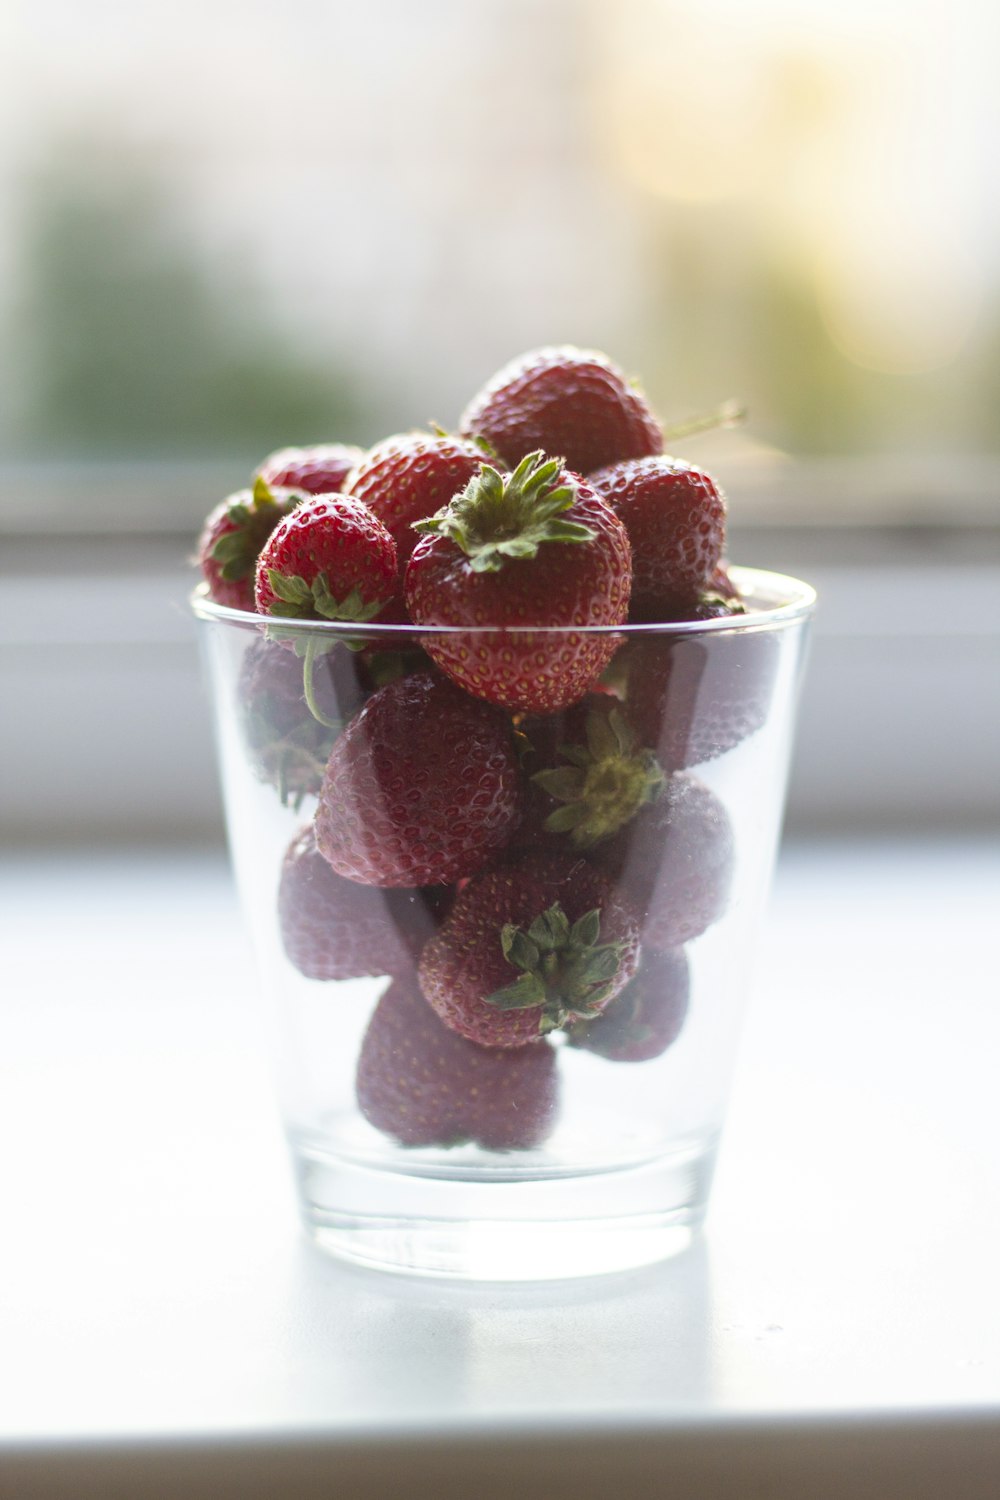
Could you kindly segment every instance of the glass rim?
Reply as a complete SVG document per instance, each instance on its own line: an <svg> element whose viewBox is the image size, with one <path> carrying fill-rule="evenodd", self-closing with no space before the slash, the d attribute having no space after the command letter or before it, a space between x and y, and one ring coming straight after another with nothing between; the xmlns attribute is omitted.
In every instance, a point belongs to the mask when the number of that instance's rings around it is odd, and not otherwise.
<svg viewBox="0 0 1000 1500"><path fill-rule="evenodd" d="M807 583L789 575L731 563L726 568L744 600L761 600L746 613L709 619L660 622L626 622L616 625L459 625L308 620L266 615L225 606L210 598L207 582L201 582L189 597L192 611L202 621L227 624L259 631L263 623L280 627L283 634L321 635L391 641L426 634L482 637L537 635L599 637L605 636L665 634L677 635L758 630L783 627L808 618L816 603L816 591Z"/></svg>

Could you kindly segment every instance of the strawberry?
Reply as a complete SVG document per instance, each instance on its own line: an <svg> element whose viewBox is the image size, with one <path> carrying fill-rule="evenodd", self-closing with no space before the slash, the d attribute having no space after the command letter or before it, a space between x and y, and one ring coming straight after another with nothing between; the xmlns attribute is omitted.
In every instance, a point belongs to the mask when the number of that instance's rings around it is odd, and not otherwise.
<svg viewBox="0 0 1000 1500"><path fill-rule="evenodd" d="M477 627L481 633L426 635L422 643L438 665L469 693L510 709L539 713L555 711L581 698L609 661L619 641L613 634L580 635L575 628L615 626L627 617L632 561L625 528L597 493L539 453L531 453L506 477L487 464L443 510L414 528L423 534L411 557L405 576L406 601L412 620L420 626ZM562 627L557 634L536 633L531 627ZM510 634L482 632L484 626L501 627Z"/></svg>
<svg viewBox="0 0 1000 1500"><path fill-rule="evenodd" d="M388 683L373 695L335 743L323 781L316 817L317 846L337 873L364 884L411 887L449 883L478 869L508 842L520 818L523 798L520 771L509 722L488 705L472 700L436 673L416 672Z"/></svg>
<svg viewBox="0 0 1000 1500"><path fill-rule="evenodd" d="M395 544L385 528L360 501L337 493L310 497L289 514L269 537L257 561L255 592L257 611L279 617L311 620L366 621L379 614L395 592L396 570Z"/></svg>
<svg viewBox="0 0 1000 1500"><path fill-rule="evenodd" d="M631 640L615 659L615 670L624 676L629 716L643 742L655 747L660 762L670 770L698 765L726 753L762 727L768 716L778 667L778 642L771 634L753 629L750 615L747 630L707 630L696 634L652 636ZM733 606L721 600L714 608L728 615Z"/></svg>
<svg viewBox="0 0 1000 1500"><path fill-rule="evenodd" d="M318 794L329 753L339 728L361 706L364 696L357 656L350 652L333 653L316 662L311 687L322 718L316 717L305 701L301 666L282 645L259 636L250 643L241 663L237 689L241 725L248 760L258 778L277 787L283 804L298 807L305 796Z"/></svg>
<svg viewBox="0 0 1000 1500"><path fill-rule="evenodd" d="M703 470L665 455L623 461L590 474L588 482L603 495L627 528L633 555L633 580L630 620L661 622L695 601L707 587L721 557L725 539L726 501L714 480Z"/></svg>
<svg viewBox="0 0 1000 1500"><path fill-rule="evenodd" d="M670 949L662 952L650 951L644 955L636 975L601 1015L591 1022L576 1023L570 1030L571 1044L612 1061L631 1062L647 1061L663 1054L679 1036L687 1014L690 988L689 965L683 949Z"/></svg>
<svg viewBox="0 0 1000 1500"><path fill-rule="evenodd" d="M520 356L501 369L472 400L459 420L461 433L486 440L504 463L513 469L528 454L538 449L562 456L567 468L582 475L621 460L659 453L662 449L661 429L646 400L604 354L567 347L537 349Z"/></svg>
<svg viewBox="0 0 1000 1500"><path fill-rule="evenodd" d="M655 802L644 808L619 833L590 851L590 859L614 881L619 894L640 916L643 946L661 950L680 947L700 935L722 915L727 905L734 861L734 835L725 809L711 791L693 776L682 774L671 777Z"/></svg>
<svg viewBox="0 0 1000 1500"><path fill-rule="evenodd" d="M384 893L370 886L358 885L336 874L316 849L313 827L307 826L298 833L284 856L278 892L278 913L282 943L288 961L305 977L316 980L334 980L405 972L412 966L411 951L401 935Z"/></svg>
<svg viewBox="0 0 1000 1500"><path fill-rule="evenodd" d="M577 856L541 853L478 874L461 889L439 932L424 946L418 969L421 991L447 1026L482 1046L514 1048L533 1043L570 1021L596 1016L628 982L637 967L638 940L636 919L602 874Z"/></svg>
<svg viewBox="0 0 1000 1500"><path fill-rule="evenodd" d="M257 475L270 485L290 487L312 495L342 492L351 469L363 458L363 451L355 446L339 443L328 443L302 447L291 447L278 450L267 457L258 468Z"/></svg>
<svg viewBox="0 0 1000 1500"><path fill-rule="evenodd" d="M548 1044L515 1051L483 1048L456 1035L441 1023L413 983L397 980L385 992L373 1013L360 1050L355 1090L361 1114L377 1129L406 1146L452 1146L471 1141L495 1152L540 1146L550 1131L556 1114L558 1078L556 1053Z"/></svg>
<svg viewBox="0 0 1000 1500"><path fill-rule="evenodd" d="M727 561L723 558L717 565L708 581L707 588L707 594L709 598L720 600L731 603L734 607L733 612L737 613L746 612L742 604L738 587L729 574Z"/></svg>
<svg viewBox="0 0 1000 1500"><path fill-rule="evenodd" d="M346 490L367 505L382 522L396 541L398 563L401 576L418 539L411 523L429 517L446 505L479 471L485 458L483 450L472 442L442 434L415 432L386 438L359 459L347 482Z"/></svg>
<svg viewBox="0 0 1000 1500"><path fill-rule="evenodd" d="M457 890L454 886L437 885L417 888L383 887L381 893L391 914L400 940L405 944L410 960L410 966L414 970L424 944L436 933L451 907Z"/></svg>
<svg viewBox="0 0 1000 1500"><path fill-rule="evenodd" d="M257 559L261 549L279 523L303 498L302 493L284 489L276 491L259 478L251 490L240 490L221 502L207 516L198 544L196 561L208 586L212 599L226 607L248 611L254 611L254 576Z"/></svg>

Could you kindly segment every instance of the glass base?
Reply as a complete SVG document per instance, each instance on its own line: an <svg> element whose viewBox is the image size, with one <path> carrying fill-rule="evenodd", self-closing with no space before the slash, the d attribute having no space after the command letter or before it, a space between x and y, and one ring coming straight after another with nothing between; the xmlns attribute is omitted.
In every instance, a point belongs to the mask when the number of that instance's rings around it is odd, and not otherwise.
<svg viewBox="0 0 1000 1500"><path fill-rule="evenodd" d="M715 1144L620 1170L540 1176L520 1181L514 1172L477 1180L458 1180L379 1169L300 1150L296 1151L302 1212L308 1234L326 1252L357 1264L400 1273L468 1280L530 1281L592 1276L644 1267L679 1253L691 1245L704 1217L715 1156Z"/></svg>

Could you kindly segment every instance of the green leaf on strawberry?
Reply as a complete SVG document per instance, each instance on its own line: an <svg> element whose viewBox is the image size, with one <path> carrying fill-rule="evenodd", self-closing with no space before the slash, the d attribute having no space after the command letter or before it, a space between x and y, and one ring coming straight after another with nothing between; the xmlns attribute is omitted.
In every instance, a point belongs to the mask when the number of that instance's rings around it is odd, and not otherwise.
<svg viewBox="0 0 1000 1500"><path fill-rule="evenodd" d="M562 805L547 816L543 826L550 832L570 834L574 848L587 849L614 834L634 817L640 807L656 799L665 784L665 775L652 749L640 748L621 712L615 708L609 713L589 711L586 721L586 745L560 745L558 754L571 763L540 771L530 779Z"/></svg>
<svg viewBox="0 0 1000 1500"><path fill-rule="evenodd" d="M318 573L310 582L298 575L287 576L269 568L267 575L273 593L277 596L268 606L268 613L283 618L323 619L356 623L364 623L374 618L388 601L384 599L366 601L356 585L339 602L333 595L325 572Z"/></svg>

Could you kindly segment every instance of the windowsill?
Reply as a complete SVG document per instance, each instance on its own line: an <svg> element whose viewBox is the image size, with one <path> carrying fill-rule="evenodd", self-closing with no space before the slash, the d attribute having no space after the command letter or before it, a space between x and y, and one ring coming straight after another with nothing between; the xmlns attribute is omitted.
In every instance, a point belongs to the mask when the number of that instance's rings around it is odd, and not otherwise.
<svg viewBox="0 0 1000 1500"><path fill-rule="evenodd" d="M519 1482L527 1500L587 1459L575 1493L613 1461L628 1494L660 1494L667 1474L710 1498L750 1482L773 1496L865 1494L864 1475L879 1474L880 1492L935 1497L951 1464L950 1493L987 1496L1000 1449L1000 1316L995 1290L1000 1194L995 1168L997 1009L983 1003L983 976L993 968L994 851L982 842L791 845L780 864L705 1243L655 1271L560 1288L462 1288L378 1276L328 1261L300 1240L259 1038L246 1007L252 982L229 879L220 860L151 851L132 857L7 860L0 868L9 995L0 1127L7 1142L0 1469L14 1489L42 1497L88 1488L117 1498L155 1482L157 1494L216 1494L238 1474L243 1495L265 1494L278 1468L285 1492L321 1480L367 1500L395 1442L404 1442L414 1493L436 1472L489 1497L522 1449L536 1455Z"/></svg>

